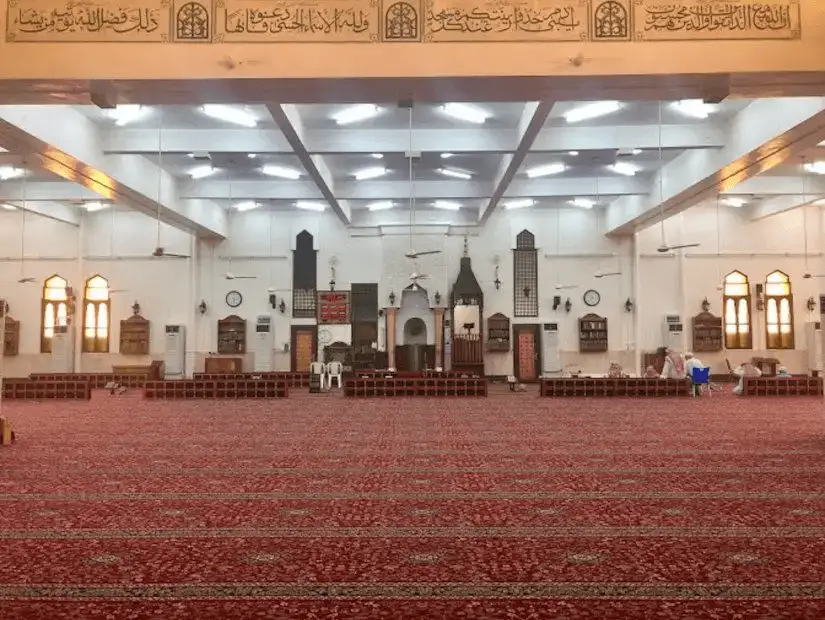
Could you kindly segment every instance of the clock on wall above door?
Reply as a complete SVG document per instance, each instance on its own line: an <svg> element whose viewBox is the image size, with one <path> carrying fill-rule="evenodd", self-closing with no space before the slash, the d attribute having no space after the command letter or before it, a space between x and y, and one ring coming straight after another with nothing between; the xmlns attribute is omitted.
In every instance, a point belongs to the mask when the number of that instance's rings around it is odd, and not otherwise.
<svg viewBox="0 0 825 620"><path fill-rule="evenodd" d="M583 296L583 300L586 305L590 307L597 306L600 302L600 294L596 290L590 289L585 292Z"/></svg>
<svg viewBox="0 0 825 620"><path fill-rule="evenodd" d="M238 308L242 303L243 299L242 294L238 291L234 290L227 293L225 299L228 306L232 308Z"/></svg>

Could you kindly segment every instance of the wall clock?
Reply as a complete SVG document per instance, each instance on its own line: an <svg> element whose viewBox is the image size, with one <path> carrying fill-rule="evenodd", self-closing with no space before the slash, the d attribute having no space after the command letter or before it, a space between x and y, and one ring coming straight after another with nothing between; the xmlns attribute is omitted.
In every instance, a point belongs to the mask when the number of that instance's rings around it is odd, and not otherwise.
<svg viewBox="0 0 825 620"><path fill-rule="evenodd" d="M583 300L586 305L592 307L598 305L600 301L600 294L596 290L590 289L585 292L583 296Z"/></svg>
<svg viewBox="0 0 825 620"><path fill-rule="evenodd" d="M318 333L318 339L320 344L328 344L332 342L332 336L333 338L332 332L328 329L321 329Z"/></svg>
<svg viewBox="0 0 825 620"><path fill-rule="evenodd" d="M242 303L243 299L242 294L238 291L234 290L227 293L225 299L228 306L232 308L238 308Z"/></svg>

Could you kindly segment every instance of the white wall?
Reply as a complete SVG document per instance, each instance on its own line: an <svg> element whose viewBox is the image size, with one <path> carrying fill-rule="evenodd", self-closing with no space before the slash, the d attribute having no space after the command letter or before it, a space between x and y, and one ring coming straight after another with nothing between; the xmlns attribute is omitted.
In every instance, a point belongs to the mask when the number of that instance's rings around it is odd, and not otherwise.
<svg viewBox="0 0 825 620"><path fill-rule="evenodd" d="M49 356L39 354L40 298L43 279L58 272L80 293L85 279L100 272L114 289L127 289L112 298L111 354L78 354L79 370L105 371L113 364L146 362L118 355L119 321L128 318L135 299L152 326L151 358L162 358L165 323L185 324L190 368L201 369L204 355L217 349L217 320L233 313L247 319L250 335L258 313L273 317L276 369L289 369L289 354L282 351L290 336L290 325L314 321L291 319L291 263L296 234L305 228L314 235L318 258L319 288L327 289L332 259L336 262L336 290L348 290L352 282L379 282L379 303L386 305L391 290L399 302L413 268L430 276L423 284L431 298L438 290L445 305L458 270L463 244L462 229L422 229L411 240L407 229L345 229L331 213L253 211L230 216L230 238L222 243L194 242L189 235L162 225L159 242L167 251L191 255L191 259L149 258L158 241L156 222L132 211L111 210L85 215L80 228L28 214L25 221L25 262L21 265L21 212L0 211L0 295L9 301L12 316L22 322L21 355L5 359L5 375L20 375L51 369ZM721 240L717 257L717 210L714 206L695 208L666 223L667 240L671 243L700 241L702 246L673 257L656 253L662 235L658 227L641 232L635 240L605 238L602 211L577 209L499 212L481 229L470 232L469 249L475 274L484 291L484 319L500 311L517 323L559 322L563 364L603 372L612 358L633 369L637 351L648 351L660 346L664 314L679 313L687 321L698 312L705 296L717 314L722 304L717 286L724 274L738 268L749 276L752 284L762 282L769 272L779 268L792 276L797 350L776 355L793 371L805 371L807 362L804 323L815 318L804 307L809 296L818 296L821 279L805 280L803 211L795 211L752 223L744 210L720 208L718 218ZM539 271L539 317L513 319L513 249L517 233L526 228L536 236ZM609 318L609 353L579 355L577 318L591 311ZM822 274L825 266L818 256L822 227L819 210L810 209L807 217L808 270ZM764 353L764 315L754 312L754 351L726 353L733 364L748 355ZM488 374L512 374L512 353L485 353ZM350 326L324 326L330 341L351 341ZM440 249L443 253L422 258L417 265L402 255L412 246L417 250ZM269 306L267 288L287 301L287 312L283 315ZM586 308L581 296L590 287L601 293L600 305ZM245 299L237 310L229 308L224 299L230 290L240 291ZM572 299L572 311L552 310L553 295ZM227 272L257 276L257 280L226 280L222 275ZM498 257L502 287L496 291L494 257ZM17 285L20 274L38 279L36 284ZM721 369L725 354L704 360ZM595 272L622 272L618 277L594 278ZM195 310L200 299L209 307L204 317ZM636 310L627 314L623 304L630 297ZM578 286L556 291L555 284ZM430 319L427 338L434 339Z"/></svg>

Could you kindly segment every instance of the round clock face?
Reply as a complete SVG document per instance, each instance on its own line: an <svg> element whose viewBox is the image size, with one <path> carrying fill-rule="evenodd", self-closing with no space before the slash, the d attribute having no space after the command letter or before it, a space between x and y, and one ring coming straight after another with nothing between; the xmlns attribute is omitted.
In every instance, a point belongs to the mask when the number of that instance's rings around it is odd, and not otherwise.
<svg viewBox="0 0 825 620"><path fill-rule="evenodd" d="M230 291L226 296L225 300L228 306L232 308L236 308L240 306L243 300L241 293L238 291Z"/></svg>
<svg viewBox="0 0 825 620"><path fill-rule="evenodd" d="M332 340L332 332L327 329L323 329L319 331L318 336L319 343L324 344L329 344Z"/></svg>
<svg viewBox="0 0 825 620"><path fill-rule="evenodd" d="M600 294L595 290L590 289L585 292L583 298L584 303L588 306L595 306L599 304L600 300Z"/></svg>

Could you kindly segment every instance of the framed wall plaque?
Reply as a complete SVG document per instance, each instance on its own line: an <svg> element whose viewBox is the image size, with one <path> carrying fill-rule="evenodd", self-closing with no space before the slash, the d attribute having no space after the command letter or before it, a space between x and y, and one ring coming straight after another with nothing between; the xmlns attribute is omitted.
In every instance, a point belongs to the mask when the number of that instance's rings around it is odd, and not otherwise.
<svg viewBox="0 0 825 620"><path fill-rule="evenodd" d="M128 319L120 321L120 353L124 355L148 355L150 351L150 322L139 314L136 314Z"/></svg>
<svg viewBox="0 0 825 620"><path fill-rule="evenodd" d="M350 295L349 291L318 291L318 324L350 324Z"/></svg>

